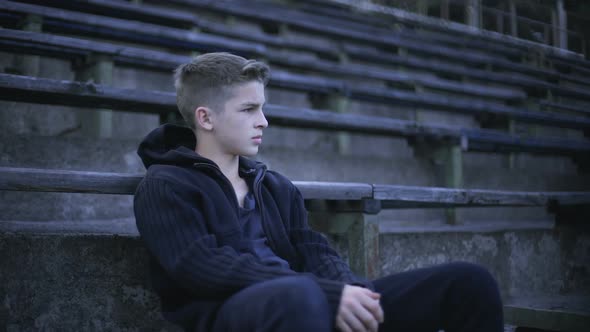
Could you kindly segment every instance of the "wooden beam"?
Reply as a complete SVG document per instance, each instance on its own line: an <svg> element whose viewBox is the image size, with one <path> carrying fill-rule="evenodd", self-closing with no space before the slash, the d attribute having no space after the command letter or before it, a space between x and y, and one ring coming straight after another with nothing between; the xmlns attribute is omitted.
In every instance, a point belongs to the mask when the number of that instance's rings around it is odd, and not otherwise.
<svg viewBox="0 0 590 332"><path fill-rule="evenodd" d="M454 189L435 187L421 187L386 185L373 185L361 183L323 182L294 181L305 199L338 200L348 201L372 199L382 201L383 207L392 208L413 207L417 206L424 207L489 206L546 206L550 203L561 207L590 204L590 192L526 192L468 189ZM144 175L121 173L95 172L25 168L0 167L0 190L11 191L90 193L109 194L133 194L137 185Z"/></svg>
<svg viewBox="0 0 590 332"><path fill-rule="evenodd" d="M473 207L498 206L547 206L551 202L559 202L560 205L577 205L590 203L590 192L527 192L469 189L454 189L435 187L421 187L386 185L374 185L374 199L381 200L383 208L403 208L426 207L440 208L443 207L464 207L469 206Z"/></svg>
<svg viewBox="0 0 590 332"><path fill-rule="evenodd" d="M133 194L143 175L114 173L57 170L53 170L26 168L18 168L0 167L0 190L11 191L42 192L92 193L97 194L121 194L126 195Z"/></svg>
<svg viewBox="0 0 590 332"><path fill-rule="evenodd" d="M13 191L48 192L88 193L105 194L133 194L143 175L120 173L94 172L59 170L52 170L28 168L20 168L0 167L0 190ZM372 186L368 184L356 183L342 183L295 181L294 183L299 189L305 199L346 200L360 200L372 197Z"/></svg>
<svg viewBox="0 0 590 332"><path fill-rule="evenodd" d="M309 199L319 199L342 200L358 200L368 198L372 198L373 192L372 186L368 184L358 183L344 183L322 182L298 181L292 182L299 188L304 198Z"/></svg>

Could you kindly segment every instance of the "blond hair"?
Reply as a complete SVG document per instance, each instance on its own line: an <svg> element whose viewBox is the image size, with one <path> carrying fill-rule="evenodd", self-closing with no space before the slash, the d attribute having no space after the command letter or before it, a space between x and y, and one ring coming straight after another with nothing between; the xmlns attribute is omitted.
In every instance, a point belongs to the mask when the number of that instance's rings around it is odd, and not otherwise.
<svg viewBox="0 0 590 332"><path fill-rule="evenodd" d="M258 81L266 85L270 76L270 68L265 64L255 60L248 60L239 56L223 52L209 53L197 56L191 62L178 66L174 72L174 82L176 90L176 98L179 111L191 128L195 130L195 111L199 106L207 107L215 111L222 111L225 102L231 95L231 88L242 83L253 81Z"/></svg>

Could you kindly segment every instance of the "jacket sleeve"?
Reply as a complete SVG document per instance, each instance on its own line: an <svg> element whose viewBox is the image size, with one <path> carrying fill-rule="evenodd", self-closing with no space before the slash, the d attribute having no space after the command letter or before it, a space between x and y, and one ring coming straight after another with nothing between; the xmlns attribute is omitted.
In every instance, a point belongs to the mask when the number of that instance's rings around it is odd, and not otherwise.
<svg viewBox="0 0 590 332"><path fill-rule="evenodd" d="M198 203L201 193L186 192L180 189L176 190L165 180L146 177L137 189L134 201L134 208L137 226L142 239L150 252L169 275L184 288L197 296L205 298L224 299L238 291L256 283L280 277L296 275L295 271L263 265L250 254L241 254L229 246L219 246L215 236L208 233L205 221L204 208ZM338 304L344 284L336 281L317 278L318 283L332 303L333 311Z"/></svg>
<svg viewBox="0 0 590 332"><path fill-rule="evenodd" d="M305 270L311 272L321 278L340 281L350 284L360 286L374 290L373 284L369 281L354 274L348 265L329 244L325 236L309 227L307 216L303 198L299 190L292 184L292 197L291 224L289 237L303 262Z"/></svg>

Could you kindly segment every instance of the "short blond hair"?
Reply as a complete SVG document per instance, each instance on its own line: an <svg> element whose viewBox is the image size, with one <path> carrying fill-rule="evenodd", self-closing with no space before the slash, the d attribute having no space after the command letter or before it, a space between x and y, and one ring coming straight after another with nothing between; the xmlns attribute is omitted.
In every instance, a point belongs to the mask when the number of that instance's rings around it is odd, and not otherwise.
<svg viewBox="0 0 590 332"><path fill-rule="evenodd" d="M258 81L266 85L270 77L270 70L267 64L254 60L248 60L239 56L224 52L201 54L190 62L178 66L174 72L174 82L176 90L176 98L179 111L191 128L195 129L195 111L199 106L207 107L215 111L222 111L225 100L231 96L231 88L242 83L253 81Z"/></svg>

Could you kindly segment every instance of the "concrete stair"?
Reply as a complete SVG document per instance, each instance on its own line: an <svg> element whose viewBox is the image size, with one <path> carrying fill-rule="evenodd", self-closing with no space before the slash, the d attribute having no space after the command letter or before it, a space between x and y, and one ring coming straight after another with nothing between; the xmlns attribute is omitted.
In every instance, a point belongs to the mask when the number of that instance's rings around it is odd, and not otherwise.
<svg viewBox="0 0 590 332"><path fill-rule="evenodd" d="M132 218L114 220L87 220L79 222L0 222L0 248L5 258L0 261L0 296L4 304L0 309L0 319L7 331L67 330L86 331L110 330L115 331L179 331L162 319L157 298L150 287L148 275L149 264L146 250L140 241ZM530 305L543 303L548 295L565 301L572 298L583 304L590 299L588 256L590 249L590 235L577 233L572 229L498 230L473 229L460 231L454 230L430 232L426 229L398 232L383 227L380 238L381 256L381 275L452 261L468 261L484 265L495 275L500 284L505 303L519 303L525 301ZM346 259L348 253L345 238L330 236L330 240ZM513 327L507 325L505 331L513 331ZM539 293L547 295L540 300Z"/></svg>

